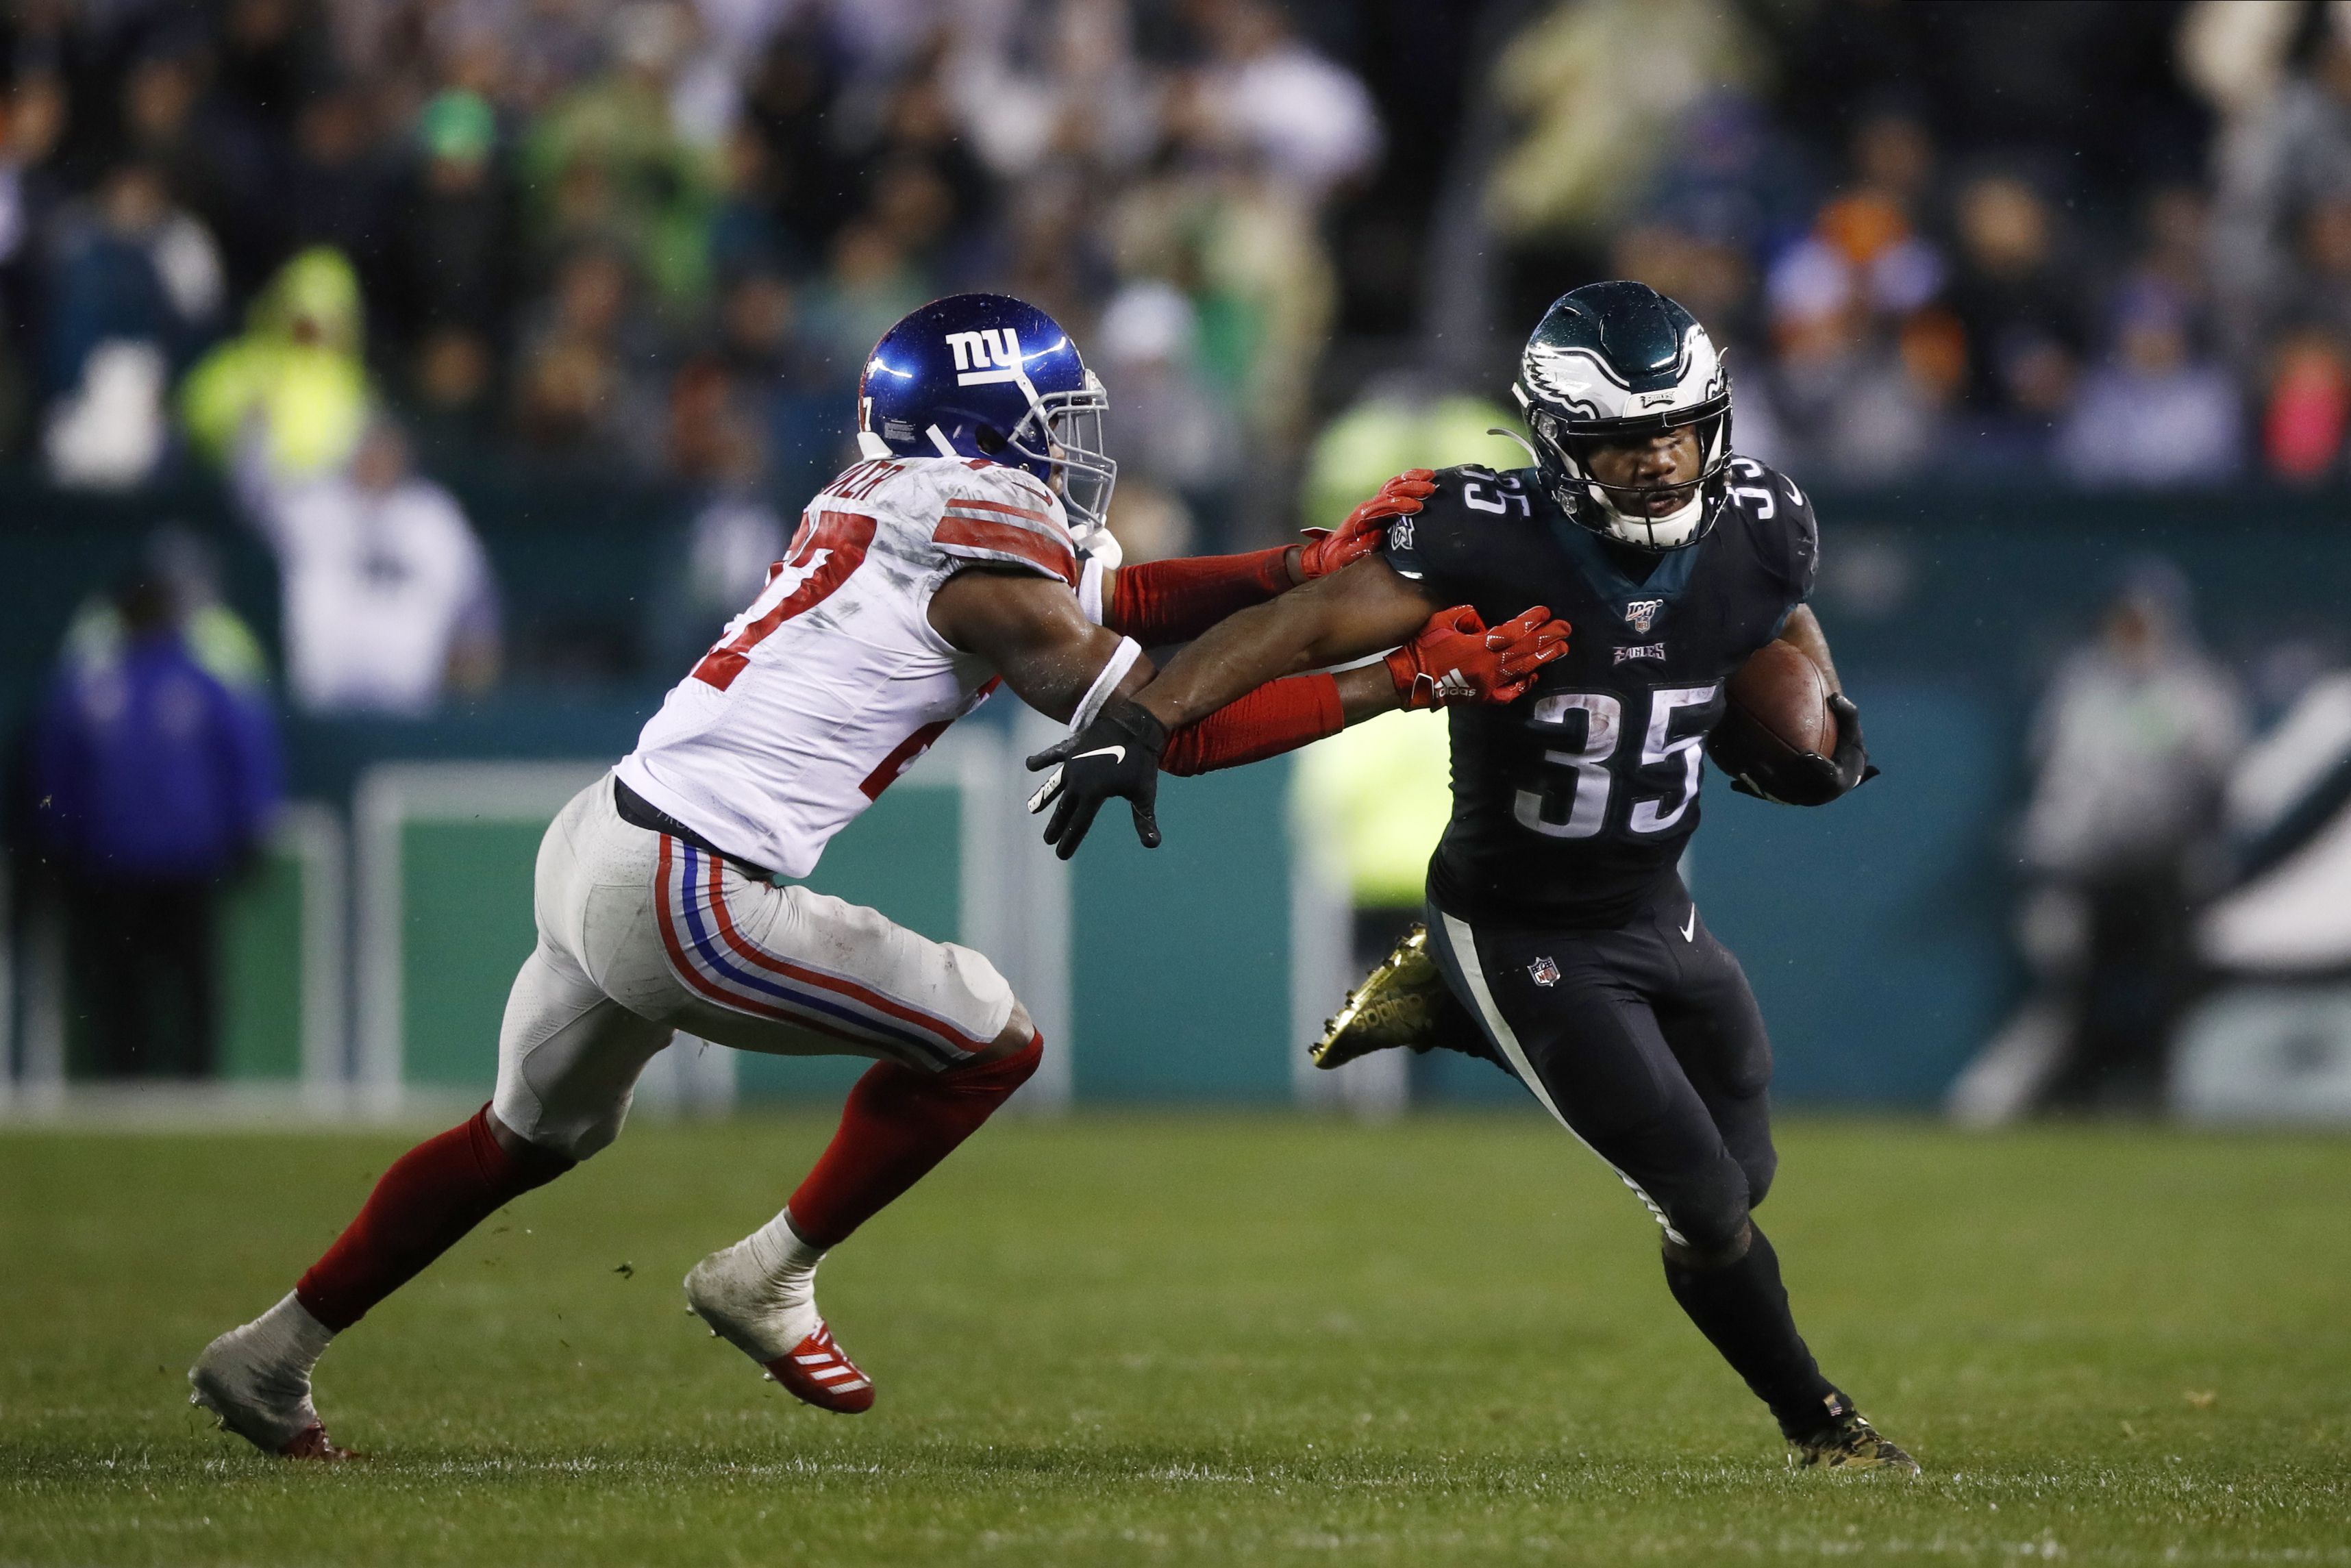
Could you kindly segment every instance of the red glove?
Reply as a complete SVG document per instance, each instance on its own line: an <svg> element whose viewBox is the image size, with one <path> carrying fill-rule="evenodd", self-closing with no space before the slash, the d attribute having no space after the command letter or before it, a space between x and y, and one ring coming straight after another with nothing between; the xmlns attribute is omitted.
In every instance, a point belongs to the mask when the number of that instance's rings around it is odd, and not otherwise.
<svg viewBox="0 0 2351 1568"><path fill-rule="evenodd" d="M1474 609L1465 605L1440 612L1430 619L1414 642L1386 655L1385 663L1407 709L1437 708L1463 700L1499 705L1513 701L1531 685L1541 666L1567 653L1570 625L1551 617L1547 607L1538 606L1498 628L1488 630Z"/></svg>
<svg viewBox="0 0 2351 1568"><path fill-rule="evenodd" d="M1311 580L1336 570L1378 548L1392 518L1418 512L1424 498L1435 491L1434 470L1413 468L1387 481L1374 497L1358 507L1335 531L1314 528L1301 530L1309 539L1301 549L1298 569L1301 580Z"/></svg>

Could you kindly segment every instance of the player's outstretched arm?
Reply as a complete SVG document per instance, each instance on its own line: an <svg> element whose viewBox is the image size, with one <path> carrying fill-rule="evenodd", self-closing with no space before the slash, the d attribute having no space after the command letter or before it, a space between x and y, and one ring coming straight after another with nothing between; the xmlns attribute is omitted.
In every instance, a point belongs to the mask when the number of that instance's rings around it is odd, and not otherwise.
<svg viewBox="0 0 2351 1568"><path fill-rule="evenodd" d="M1214 733L1228 704L1292 671L1337 664L1392 647L1377 675L1350 671L1355 718L1392 706L1438 706L1454 700L1511 700L1545 664L1565 653L1567 628L1541 608L1490 632L1467 605L1430 616L1426 590L1372 557L1270 603L1237 614L1200 637L1134 699L1114 698L1089 726L1028 760L1031 769L1053 768L1031 808L1060 800L1045 835L1064 859L1073 853L1100 803L1113 794L1137 800L1140 773L1156 774L1172 732L1216 715L1202 729ZM1308 733L1239 736L1231 748L1203 746L1201 756L1185 758L1187 772L1254 760L1328 733L1330 706L1350 706L1332 677L1321 707L1323 727ZM1300 689L1301 682L1282 680L1272 692ZM1144 841L1155 847L1155 830Z"/></svg>
<svg viewBox="0 0 2351 1568"><path fill-rule="evenodd" d="M1150 647L1189 641L1232 614L1335 571L1377 549L1394 519L1419 512L1424 498L1435 490L1432 470L1414 469L1390 479L1334 530L1311 529L1305 543L1239 555L1176 559L1120 567L1109 571L1103 595L1104 624Z"/></svg>
<svg viewBox="0 0 2351 1568"><path fill-rule="evenodd" d="M1473 609L1464 606L1437 612L1414 640L1380 661L1332 673L1319 673L1269 682L1199 722L1174 732L1160 760L1163 770L1183 776L1241 766L1298 748L1378 714L1409 708L1432 708L1460 701L1502 703L1514 700L1547 664L1565 653L1567 628L1540 606L1499 628L1487 629Z"/></svg>
<svg viewBox="0 0 2351 1568"><path fill-rule="evenodd" d="M1413 640L1441 605L1432 601L1423 584L1397 574L1384 560L1373 555L1275 600L1231 615L1181 651L1137 700L1170 730L1196 722L1268 681L1305 670L1333 666L1398 647Z"/></svg>
<svg viewBox="0 0 2351 1568"><path fill-rule="evenodd" d="M1024 702L1047 716L1066 722L1082 714L1089 718L1113 696L1130 694L1152 678L1152 663L1116 632L1089 622L1070 588L1057 580L1029 572L978 566L959 572L934 594L928 612L932 626L954 647L984 659ZM1107 689L1094 689L1107 674Z"/></svg>
<svg viewBox="0 0 2351 1568"><path fill-rule="evenodd" d="M985 659L1016 694L1040 712L1092 733L1092 726L1115 718L1125 724L1142 715L1125 697L1150 679L1154 667L1133 639L1090 622L1071 591L1061 581L1030 573L976 568L958 573L934 595L928 614L933 627L955 647ZM1128 798L1138 839L1147 847L1156 847L1160 838L1155 821L1157 759L1167 736L1162 729L1111 741L1092 759L1111 776L1103 789L1062 800L1048 831L1049 842L1063 831L1071 831L1067 858L1104 800L1113 795Z"/></svg>

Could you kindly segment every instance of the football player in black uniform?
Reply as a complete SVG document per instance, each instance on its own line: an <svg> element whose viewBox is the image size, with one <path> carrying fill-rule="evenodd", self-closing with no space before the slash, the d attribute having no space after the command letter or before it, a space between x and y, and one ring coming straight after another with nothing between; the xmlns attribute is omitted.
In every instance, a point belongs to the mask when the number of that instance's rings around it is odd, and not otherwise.
<svg viewBox="0 0 2351 1568"><path fill-rule="evenodd" d="M1798 753L1770 778L1747 772L1732 787L1788 802L1825 804L1870 776L1857 713L1843 695L1809 598L1819 558L1814 516L1793 482L1730 451L1730 388L1714 346L1689 313L1645 285L1616 280L1579 288L1554 303L1526 346L1515 391L1535 439L1533 467L1506 474L1468 466L1439 473L1418 514L1392 523L1383 553L1225 622L1183 651L1155 680L1030 765L1062 764L1061 848L1113 795L1149 810L1165 735L1290 670L1335 664L1395 646L1440 607L1468 603L1492 626L1543 603L1572 625L1571 650L1510 706L1451 707L1453 816L1429 868L1427 922L1357 993L1317 1052L1326 1066L1388 1044L1456 1044L1498 1061L1639 1194L1663 1227L1665 1273L1675 1299L1773 1414L1801 1464L1848 1470L1917 1470L1822 1374L1795 1327L1773 1247L1751 1218L1775 1173L1766 1094L1771 1054L1758 1008L1738 961L1706 928L1676 868L1698 821L1703 747L1725 710L1725 685L1752 653L1778 638L1818 664L1839 731L1834 756Z"/></svg>

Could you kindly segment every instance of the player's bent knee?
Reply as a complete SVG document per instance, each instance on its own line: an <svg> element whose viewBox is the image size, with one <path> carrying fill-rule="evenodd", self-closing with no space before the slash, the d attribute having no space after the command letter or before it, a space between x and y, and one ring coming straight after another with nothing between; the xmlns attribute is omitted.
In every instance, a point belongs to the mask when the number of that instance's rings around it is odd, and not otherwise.
<svg viewBox="0 0 2351 1568"><path fill-rule="evenodd" d="M1753 1232L1749 1221L1742 1220L1729 1238L1699 1243L1687 1237L1677 1241L1670 1233L1664 1239L1663 1249L1669 1264L1697 1271L1708 1271L1729 1267L1744 1257L1751 1246Z"/></svg>
<svg viewBox="0 0 2351 1568"><path fill-rule="evenodd" d="M1665 1241L1668 1255L1687 1268L1725 1267L1745 1254L1750 1237L1749 1219L1751 1204L1745 1176L1739 1166L1726 1158L1703 1181L1691 1184L1690 1189L1677 1195L1666 1205L1670 1231Z"/></svg>
<svg viewBox="0 0 2351 1568"><path fill-rule="evenodd" d="M531 1187L546 1185L569 1170L596 1148L583 1154L555 1146L547 1141L531 1139L507 1124L492 1107L486 1107L482 1114L494 1143L514 1163L517 1176ZM601 1148L612 1140L608 1136L594 1147Z"/></svg>
<svg viewBox="0 0 2351 1568"><path fill-rule="evenodd" d="M496 1103L486 1113L492 1135L498 1147L535 1178L532 1186L544 1185L613 1144L625 1119L625 1104L617 1114L564 1120L528 1114L528 1107Z"/></svg>
<svg viewBox="0 0 2351 1568"><path fill-rule="evenodd" d="M978 1052L970 1059L973 1064L994 1063L1016 1057L1034 1044L1040 1043L1041 1039L1024 1006L1016 1000L1005 1027ZM1033 1071L1033 1060L1029 1068Z"/></svg>
<svg viewBox="0 0 2351 1568"><path fill-rule="evenodd" d="M604 1150L616 1141L622 1129L622 1123L618 1119L600 1122L568 1131L559 1137L542 1137L535 1145L543 1155L565 1162L565 1167L583 1162Z"/></svg>
<svg viewBox="0 0 2351 1568"><path fill-rule="evenodd" d="M999 1051L1003 1037L985 1050L942 1073L939 1080L961 1092L981 1094L999 1103L1008 1098L1033 1075L1042 1057L1042 1037L1032 1029L1019 1049L1008 1051Z"/></svg>
<svg viewBox="0 0 2351 1568"><path fill-rule="evenodd" d="M1761 1206L1770 1191L1776 1173L1777 1158L1775 1150L1767 1148L1759 1155L1750 1156L1740 1161L1748 1186L1747 1207L1751 1210Z"/></svg>
<svg viewBox="0 0 2351 1568"><path fill-rule="evenodd" d="M1750 1209L1742 1194L1738 1200L1711 1204L1677 1223L1676 1228L1680 1231L1694 1252L1726 1262L1733 1261L1745 1251L1749 1235Z"/></svg>

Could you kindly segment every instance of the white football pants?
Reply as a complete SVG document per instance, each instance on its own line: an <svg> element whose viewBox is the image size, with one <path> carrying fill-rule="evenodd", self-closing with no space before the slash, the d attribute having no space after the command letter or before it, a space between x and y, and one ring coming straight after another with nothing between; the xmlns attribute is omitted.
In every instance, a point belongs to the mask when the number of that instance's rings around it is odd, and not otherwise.
<svg viewBox="0 0 2351 1568"><path fill-rule="evenodd" d="M578 1160L600 1151L618 1135L642 1069L679 1030L737 1049L785 1055L859 1054L931 1071L957 1065L990 1043L1006 1028L1015 1003L1009 986L983 955L955 944L934 942L868 909L798 886L757 882L715 855L621 819L609 774L577 795L547 831L536 863L537 947L517 974L503 1019L495 1113L526 1140Z"/></svg>

